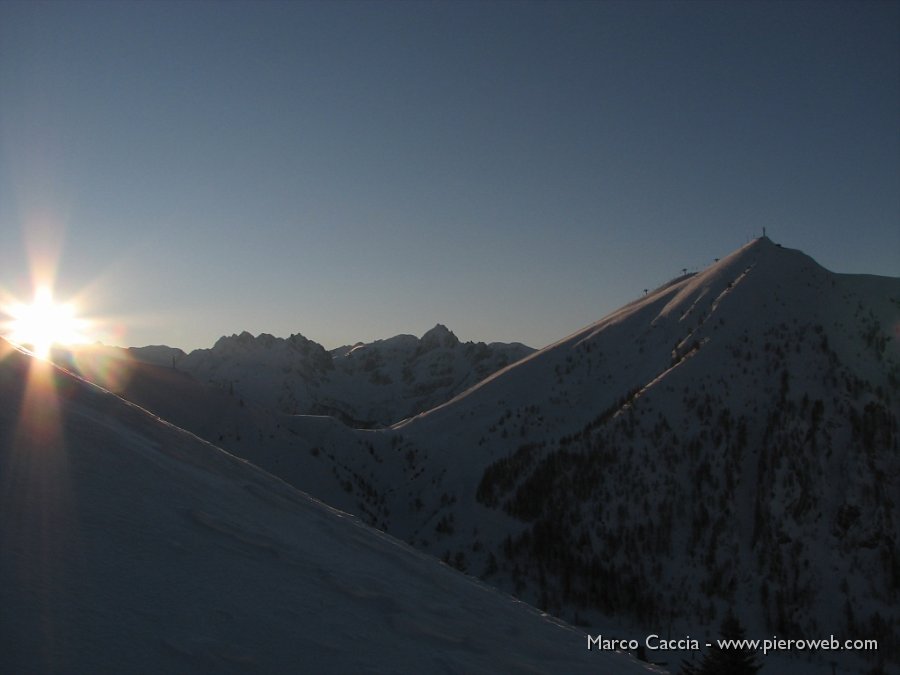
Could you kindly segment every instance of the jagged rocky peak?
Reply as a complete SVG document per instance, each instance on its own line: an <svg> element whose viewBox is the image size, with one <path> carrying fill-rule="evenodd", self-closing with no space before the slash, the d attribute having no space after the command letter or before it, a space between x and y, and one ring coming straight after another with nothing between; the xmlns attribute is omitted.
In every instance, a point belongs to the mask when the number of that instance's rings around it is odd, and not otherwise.
<svg viewBox="0 0 900 675"><path fill-rule="evenodd" d="M219 339L211 350L213 354L224 356L239 353L260 354L264 352L271 352L282 355L287 359L291 353L297 353L315 362L320 367L331 368L331 356L320 344L308 339L298 332L285 339L264 332L255 337L245 330L238 335L224 336ZM207 350L197 350L199 354Z"/></svg>
<svg viewBox="0 0 900 675"><path fill-rule="evenodd" d="M246 330L238 334L233 334L230 336L223 336L218 339L213 347L214 351L230 350L235 347L239 347L246 348L253 344L255 340L254 336Z"/></svg>
<svg viewBox="0 0 900 675"><path fill-rule="evenodd" d="M307 338L299 333L290 335L287 339L286 342L296 348L308 349L314 345L321 347L321 345Z"/></svg>
<svg viewBox="0 0 900 675"><path fill-rule="evenodd" d="M333 368L332 355L320 344L303 336L302 334L297 333L292 335L285 341L292 349L315 362L320 368L329 369Z"/></svg>
<svg viewBox="0 0 900 675"><path fill-rule="evenodd" d="M459 344L459 340L452 331L442 324L438 323L423 335L420 342L425 349L431 349L437 347L453 348Z"/></svg>
<svg viewBox="0 0 900 675"><path fill-rule="evenodd" d="M246 348L260 348L270 349L277 345L284 344L289 344L295 346L314 344L302 335L298 333L292 335L286 339L274 336L264 332L255 337L247 331L244 331L239 334L233 334L230 336L223 336L216 342L213 348L215 350L232 346L240 346Z"/></svg>
<svg viewBox="0 0 900 675"><path fill-rule="evenodd" d="M279 338L277 338L270 334L266 333L261 333L257 338L257 344L267 349L271 349L276 344L283 341Z"/></svg>

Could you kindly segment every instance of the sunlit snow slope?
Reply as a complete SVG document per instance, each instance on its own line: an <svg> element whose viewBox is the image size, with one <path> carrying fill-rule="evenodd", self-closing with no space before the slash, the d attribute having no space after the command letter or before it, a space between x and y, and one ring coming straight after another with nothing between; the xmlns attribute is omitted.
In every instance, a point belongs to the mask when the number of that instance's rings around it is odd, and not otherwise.
<svg viewBox="0 0 900 675"><path fill-rule="evenodd" d="M626 657L587 651L584 635L547 620L526 606L474 582L349 517L324 506L260 470L106 392L9 347L0 342L0 626L0 672L131 673L147 672L486 673L636 673L648 671Z"/></svg>

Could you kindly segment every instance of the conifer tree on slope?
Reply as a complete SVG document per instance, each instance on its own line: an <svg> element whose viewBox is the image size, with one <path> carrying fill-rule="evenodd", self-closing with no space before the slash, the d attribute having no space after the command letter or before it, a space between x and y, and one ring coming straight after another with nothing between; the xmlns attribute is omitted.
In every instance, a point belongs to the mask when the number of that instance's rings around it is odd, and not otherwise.
<svg viewBox="0 0 900 675"><path fill-rule="evenodd" d="M749 649L728 648L723 649L716 644L702 659L699 664L683 661L678 675L754 675L761 669L762 665L758 660L756 652ZM723 621L720 631L721 640L740 640L744 638L744 631L739 621L733 614L729 613Z"/></svg>

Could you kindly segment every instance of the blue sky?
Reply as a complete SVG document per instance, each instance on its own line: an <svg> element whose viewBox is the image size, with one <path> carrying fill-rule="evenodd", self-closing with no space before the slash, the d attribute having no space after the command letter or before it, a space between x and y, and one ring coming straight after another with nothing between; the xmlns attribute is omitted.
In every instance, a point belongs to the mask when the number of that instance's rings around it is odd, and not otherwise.
<svg viewBox="0 0 900 675"><path fill-rule="evenodd" d="M57 298L76 296L85 313L107 318L106 340L127 345L166 343L186 349L211 345L219 335L247 330L285 336L297 331L329 347L447 324L461 339L520 341L540 347L588 324L686 268L701 268L762 233L809 254L831 270L897 276L900 262L900 2L888 3L560 3L488 2L182 3L3 3L0 15L0 289L23 298L31 293L30 259L55 259Z"/></svg>

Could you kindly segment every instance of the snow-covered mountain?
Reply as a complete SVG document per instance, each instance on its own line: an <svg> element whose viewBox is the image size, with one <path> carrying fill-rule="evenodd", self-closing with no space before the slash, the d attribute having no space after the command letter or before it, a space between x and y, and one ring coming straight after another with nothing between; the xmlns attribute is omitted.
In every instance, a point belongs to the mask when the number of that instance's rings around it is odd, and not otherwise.
<svg viewBox="0 0 900 675"><path fill-rule="evenodd" d="M882 648L872 657L897 661L900 597L900 279L830 273L798 251L784 249L763 237L699 273L674 280L594 324L497 373L445 404L394 427L389 443L410 459L408 479L383 502L391 531L463 568L568 618L587 616L592 608L629 616L643 625L715 626L730 607L756 635L834 635L877 637Z"/></svg>
<svg viewBox="0 0 900 675"><path fill-rule="evenodd" d="M642 673L648 668L623 655L586 650L586 636L547 617L314 500L281 481L97 387L13 349L5 341L0 346L0 524L0 671L7 673L265 672L270 673L574 672Z"/></svg>
<svg viewBox="0 0 900 675"><path fill-rule="evenodd" d="M398 335L389 339L343 347L328 352L320 345L298 334L282 339L264 333L255 338L248 332L221 338L213 348L196 350L186 355L147 348L133 352L136 358L157 363L172 359L179 369L204 382L210 382L271 409L291 414L322 414L334 416L352 426L363 427L386 426L443 403L499 369L532 353L532 349L520 344L460 342L445 326L439 324L419 338L409 335Z"/></svg>
<svg viewBox="0 0 900 675"><path fill-rule="evenodd" d="M161 385L150 409L164 417L180 414L185 426L208 439L233 418L244 432L224 433L221 444L287 481L476 576L574 622L597 626L610 614L631 622L636 635L661 630L712 634L727 610L735 611L751 636L801 637L822 634L879 640L880 649L861 661L856 654L818 654L845 664L898 663L900 568L900 430L900 279L830 273L805 255L762 239L752 242L698 274L680 277L553 345L505 367L445 403L386 429L355 431L328 417L275 415L219 385L220 409L203 422L199 390L182 406L174 390ZM131 398L147 387L141 375L122 391ZM331 355L332 373L339 370L340 356Z"/></svg>

